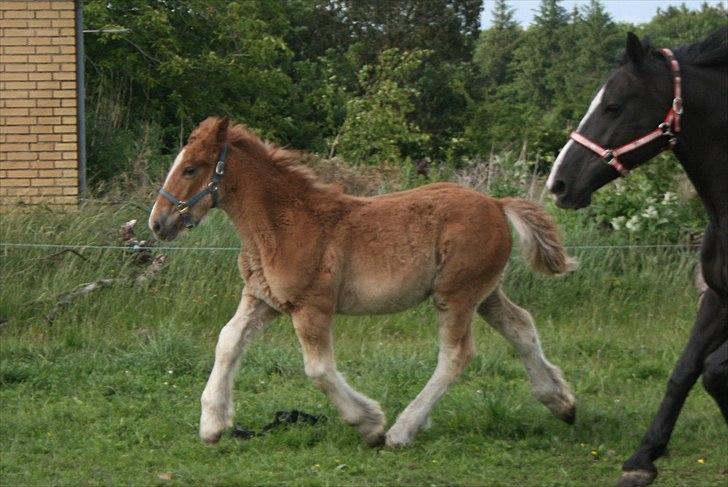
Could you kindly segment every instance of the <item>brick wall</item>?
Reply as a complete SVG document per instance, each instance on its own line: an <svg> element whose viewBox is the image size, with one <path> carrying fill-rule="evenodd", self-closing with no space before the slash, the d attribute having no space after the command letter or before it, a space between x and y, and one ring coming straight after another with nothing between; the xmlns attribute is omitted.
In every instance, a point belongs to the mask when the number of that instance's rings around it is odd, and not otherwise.
<svg viewBox="0 0 728 487"><path fill-rule="evenodd" d="M0 5L0 208L19 203L43 203L62 206L77 204L78 193L77 112L74 2L61 0L45 1L11 1L1 0Z"/></svg>

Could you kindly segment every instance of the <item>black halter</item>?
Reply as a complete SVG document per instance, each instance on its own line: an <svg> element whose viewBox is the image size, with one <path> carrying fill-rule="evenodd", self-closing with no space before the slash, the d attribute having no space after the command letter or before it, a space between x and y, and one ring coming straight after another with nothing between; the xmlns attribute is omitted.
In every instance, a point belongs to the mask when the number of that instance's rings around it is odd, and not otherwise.
<svg viewBox="0 0 728 487"><path fill-rule="evenodd" d="M228 148L227 142L222 147L216 167L211 179L207 186L191 197L186 201L180 200L161 186L159 193L174 205L176 210L180 213L183 222L186 228L190 229L196 227L196 223L189 212L190 208L204 198L208 193L212 198L212 208L216 207L219 199L218 188L218 184L224 173L225 164Z"/></svg>

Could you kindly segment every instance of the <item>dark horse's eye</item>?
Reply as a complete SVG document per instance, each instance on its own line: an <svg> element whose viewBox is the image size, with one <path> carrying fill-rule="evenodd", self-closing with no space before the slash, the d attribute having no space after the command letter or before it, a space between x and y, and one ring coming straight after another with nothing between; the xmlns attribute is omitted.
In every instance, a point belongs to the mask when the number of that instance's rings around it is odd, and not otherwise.
<svg viewBox="0 0 728 487"><path fill-rule="evenodd" d="M621 105L612 103L613 104L608 104L605 109L605 112L610 113L616 114L620 113L622 108Z"/></svg>
<svg viewBox="0 0 728 487"><path fill-rule="evenodd" d="M196 171L196 167L192 166L189 166L185 168L183 172L184 176L192 176L194 175Z"/></svg>

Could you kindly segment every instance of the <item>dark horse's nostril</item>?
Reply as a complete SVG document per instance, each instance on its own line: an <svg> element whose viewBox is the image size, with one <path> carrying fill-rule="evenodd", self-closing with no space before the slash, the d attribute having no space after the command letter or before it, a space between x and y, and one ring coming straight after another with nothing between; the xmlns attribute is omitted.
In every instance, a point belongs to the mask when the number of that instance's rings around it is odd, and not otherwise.
<svg viewBox="0 0 728 487"><path fill-rule="evenodd" d="M566 184L561 180L556 180L552 185L550 189L553 194L558 195L564 193L566 189Z"/></svg>
<svg viewBox="0 0 728 487"><path fill-rule="evenodd" d="M154 222L153 227L153 231L156 233L160 232L161 226L158 220Z"/></svg>

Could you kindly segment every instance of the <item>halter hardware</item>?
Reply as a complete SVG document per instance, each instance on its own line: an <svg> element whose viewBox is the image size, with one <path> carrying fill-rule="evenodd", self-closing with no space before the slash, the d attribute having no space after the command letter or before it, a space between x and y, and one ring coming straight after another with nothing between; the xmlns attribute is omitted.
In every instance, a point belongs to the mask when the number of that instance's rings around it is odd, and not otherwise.
<svg viewBox="0 0 728 487"><path fill-rule="evenodd" d="M663 147L663 151L673 149L677 143L677 135L681 130L681 116L683 112L682 85L679 63L670 49L659 49L667 61L670 68L673 80L673 98L671 106L662 123L655 129L647 134L617 148L607 149L575 131L570 134L571 139L599 155L605 163L613 167L621 176L626 177L630 170L619 161L618 157L645 145L660 137L668 137L667 144Z"/></svg>
<svg viewBox="0 0 728 487"><path fill-rule="evenodd" d="M210 182L201 190L185 201L179 199L163 187L159 191L160 194L174 205L175 210L179 213L186 228L191 229L197 225L189 212L190 208L200 201L209 194L212 198L212 204L211 208L217 207L219 199L219 189L218 184L223 177L228 149L227 142L222 148L214 171Z"/></svg>

